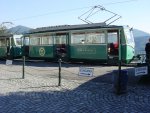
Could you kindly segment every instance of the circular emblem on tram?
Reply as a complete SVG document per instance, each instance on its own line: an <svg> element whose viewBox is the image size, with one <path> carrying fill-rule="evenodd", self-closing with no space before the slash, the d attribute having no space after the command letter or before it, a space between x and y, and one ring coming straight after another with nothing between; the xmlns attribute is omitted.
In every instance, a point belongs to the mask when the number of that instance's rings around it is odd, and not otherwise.
<svg viewBox="0 0 150 113"><path fill-rule="evenodd" d="M39 50L39 54L40 56L44 56L45 54L45 50L42 46Z"/></svg>

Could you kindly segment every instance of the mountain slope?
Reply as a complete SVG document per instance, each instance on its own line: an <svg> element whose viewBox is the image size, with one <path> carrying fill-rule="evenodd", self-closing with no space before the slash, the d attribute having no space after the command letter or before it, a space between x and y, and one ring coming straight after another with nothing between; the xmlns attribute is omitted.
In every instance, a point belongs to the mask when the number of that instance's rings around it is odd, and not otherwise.
<svg viewBox="0 0 150 113"><path fill-rule="evenodd" d="M140 30L136 29L134 29L133 32L135 43L135 50L136 54L140 53L144 53L145 51L145 45L148 41L149 37L150 39L150 34Z"/></svg>
<svg viewBox="0 0 150 113"><path fill-rule="evenodd" d="M145 52L145 46L148 41L149 37L150 36L143 36L141 37L136 37L134 38L135 42L135 52L138 53L143 52L141 53Z"/></svg>
<svg viewBox="0 0 150 113"><path fill-rule="evenodd" d="M19 25L14 27L13 27L9 29L8 28L8 32L15 34L21 34L29 32L32 28L27 27Z"/></svg>
<svg viewBox="0 0 150 113"><path fill-rule="evenodd" d="M133 33L134 37L141 37L150 36L150 34L146 32L136 29L133 29Z"/></svg>

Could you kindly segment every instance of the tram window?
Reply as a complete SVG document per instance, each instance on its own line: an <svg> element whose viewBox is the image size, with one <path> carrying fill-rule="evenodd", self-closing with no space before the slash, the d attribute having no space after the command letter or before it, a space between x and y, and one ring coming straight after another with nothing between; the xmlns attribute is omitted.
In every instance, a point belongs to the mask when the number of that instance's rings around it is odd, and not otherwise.
<svg viewBox="0 0 150 113"><path fill-rule="evenodd" d="M0 39L0 46L5 46L5 39Z"/></svg>
<svg viewBox="0 0 150 113"><path fill-rule="evenodd" d="M10 40L11 38L11 43L10 41L11 45L11 46L15 46L15 39L11 37Z"/></svg>
<svg viewBox="0 0 150 113"><path fill-rule="evenodd" d="M105 34L104 33L96 32L92 32L90 33L86 33L86 36L85 43L90 44L94 44L105 43Z"/></svg>
<svg viewBox="0 0 150 113"><path fill-rule="evenodd" d="M40 45L40 37L33 37L35 38L30 38L30 45Z"/></svg>
<svg viewBox="0 0 150 113"><path fill-rule="evenodd" d="M108 49L109 55L118 55L118 32L108 32Z"/></svg>
<svg viewBox="0 0 150 113"><path fill-rule="evenodd" d="M15 39L16 41L16 45L21 45L21 38L17 38Z"/></svg>
<svg viewBox="0 0 150 113"><path fill-rule="evenodd" d="M118 37L117 32L111 32L109 33L108 34L108 43L117 43L118 41Z"/></svg>
<svg viewBox="0 0 150 113"><path fill-rule="evenodd" d="M105 34L100 32L91 32L83 33L85 32L81 33L72 33L71 36L71 43L74 44L81 44L82 42L82 45L84 40L84 44L94 44L105 43Z"/></svg>
<svg viewBox="0 0 150 113"><path fill-rule="evenodd" d="M59 35L55 36L54 40L55 38L54 43L57 44L66 44L66 37L67 39L66 35Z"/></svg>
<svg viewBox="0 0 150 113"><path fill-rule="evenodd" d="M83 43L83 41L85 41L85 33L73 33L71 34L71 42L72 44L80 44ZM85 43L85 42L84 42Z"/></svg>
<svg viewBox="0 0 150 113"><path fill-rule="evenodd" d="M43 36L42 39L42 44L52 44L53 40L52 42L52 36Z"/></svg>
<svg viewBox="0 0 150 113"><path fill-rule="evenodd" d="M29 37L25 37L24 41L24 45L29 45Z"/></svg>
<svg viewBox="0 0 150 113"><path fill-rule="evenodd" d="M8 39L6 39L6 46L10 46L10 40Z"/></svg>

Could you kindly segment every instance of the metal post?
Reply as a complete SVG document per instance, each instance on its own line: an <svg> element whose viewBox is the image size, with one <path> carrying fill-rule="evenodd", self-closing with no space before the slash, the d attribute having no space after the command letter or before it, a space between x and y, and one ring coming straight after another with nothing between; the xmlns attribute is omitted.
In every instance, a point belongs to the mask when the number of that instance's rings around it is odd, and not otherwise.
<svg viewBox="0 0 150 113"><path fill-rule="evenodd" d="M62 61L60 57L58 61L59 61L59 77L58 86L61 86L61 63Z"/></svg>
<svg viewBox="0 0 150 113"><path fill-rule="evenodd" d="M121 74L121 59L122 61L121 52L121 42L120 33L120 29L118 34L119 42L119 59L118 64L119 62L118 67L118 72L119 70L118 75L118 81L117 94L120 94L120 90L121 86L120 88L121 80L120 82Z"/></svg>
<svg viewBox="0 0 150 113"><path fill-rule="evenodd" d="M24 46L25 42L25 38L23 36L23 41L22 54L23 58L22 56L23 64L23 69L22 72L23 70L22 75L22 79L24 79L25 75L25 44Z"/></svg>
<svg viewBox="0 0 150 113"><path fill-rule="evenodd" d="M24 77L25 73L25 56L21 57L23 58L23 68L22 72L23 70L22 75L22 79L24 79L25 75Z"/></svg>

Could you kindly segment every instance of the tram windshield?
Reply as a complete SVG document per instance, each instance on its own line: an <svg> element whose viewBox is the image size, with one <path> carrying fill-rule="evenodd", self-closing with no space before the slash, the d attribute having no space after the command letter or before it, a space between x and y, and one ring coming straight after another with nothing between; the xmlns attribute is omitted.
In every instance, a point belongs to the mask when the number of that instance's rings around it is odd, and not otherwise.
<svg viewBox="0 0 150 113"><path fill-rule="evenodd" d="M21 42L21 38L16 38L16 46L23 44Z"/></svg>
<svg viewBox="0 0 150 113"><path fill-rule="evenodd" d="M22 35L14 35L13 37L14 41L13 39L15 45L17 46L21 46L22 44L22 37L21 39Z"/></svg>
<svg viewBox="0 0 150 113"><path fill-rule="evenodd" d="M125 28L125 30L124 30L127 44L131 45L131 46L135 47L135 44L133 35L132 30L128 29L130 28Z"/></svg>

